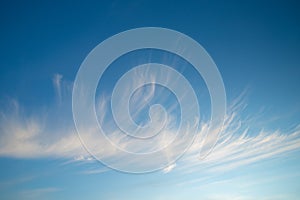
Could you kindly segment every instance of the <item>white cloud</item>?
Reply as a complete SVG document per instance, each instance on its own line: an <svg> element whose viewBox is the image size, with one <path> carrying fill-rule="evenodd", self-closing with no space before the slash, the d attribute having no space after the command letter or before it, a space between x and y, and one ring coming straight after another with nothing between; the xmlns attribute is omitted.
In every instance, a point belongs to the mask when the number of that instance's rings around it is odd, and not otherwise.
<svg viewBox="0 0 300 200"><path fill-rule="evenodd" d="M176 166L176 163L175 163L173 164L172 164L163 169L164 174L165 173L168 173L173 170Z"/></svg>
<svg viewBox="0 0 300 200"><path fill-rule="evenodd" d="M99 167L95 169L89 169L82 172L84 174L97 174L104 173L110 170L109 168L103 167L99 168Z"/></svg>
<svg viewBox="0 0 300 200"><path fill-rule="evenodd" d="M53 84L58 100L59 103L61 103L62 95L62 93L61 89L62 91L61 87L63 86L61 86L63 75L59 74L54 74L53 78L52 80Z"/></svg>
<svg viewBox="0 0 300 200"><path fill-rule="evenodd" d="M241 102L232 107L225 121L225 124L218 141L213 150L212 153L203 159L200 159L201 148L206 148L202 146L203 134L199 134L199 136L185 156L182 160L183 163L182 168L186 173L204 169L211 172L220 171L218 172L226 171L245 165L272 158L281 157L287 154L300 149L300 126L292 129L288 132L283 132L279 130L261 130L255 133L250 133L251 128L244 124L242 119L239 118L243 107ZM208 127L205 123L202 127L202 131L205 132Z"/></svg>
<svg viewBox="0 0 300 200"><path fill-rule="evenodd" d="M19 195L20 195L22 199L43 199L48 196L49 196L49 193L52 193L61 191L61 189L59 188L51 187L48 187L44 188L39 188L29 189L21 191Z"/></svg>
<svg viewBox="0 0 300 200"><path fill-rule="evenodd" d="M180 161L165 168L162 172L166 173L178 168L182 172L187 173L205 169L208 171L224 171L263 160L285 155L293 151L300 149L300 127L294 129L287 132L283 132L279 130L262 130L254 134L250 134L251 127L247 127L247 124L243 124L240 114L245 107L245 103L241 102L239 97L229 106L229 110L222 133L220 134L220 138L212 153L202 160L199 160L199 155L203 142L204 133L208 128L208 122L203 122L200 126L200 131L196 140L189 150ZM52 121L58 116L47 116L47 113L37 113L33 115L29 115L21 111L20 106L16 101L12 100L10 112L2 111L0 121L0 156L24 158L58 157L79 162L91 161L92 157L85 149L79 139L73 124L62 124L52 127ZM101 115L99 120L104 122L110 133L110 137L113 141L118 143L122 148L128 148L134 151L147 151L161 147L170 141L174 136L173 128L175 127L174 118L168 118L167 128L159 139L149 142L145 147L144 143L137 144L135 140L129 140L119 130L115 129L112 122L107 120L107 116ZM94 127L86 127L84 135L89 143L97 149L97 154L103 155L103 157L116 160L118 162L125 162L129 165L151 164L151 160L147 163L139 163L139 161L133 160L129 161L105 143L97 138L97 129ZM146 101L144 98L144 93L140 91L140 95L136 94L134 101L138 109L144 108L155 93L155 89L152 85L148 90ZM56 74L53 80L58 96L61 98L62 85L64 85L61 75ZM96 108L106 114L106 105L109 98L99 98ZM166 157L176 154L179 150L179 145L170 152L166 152ZM96 169L86 173L98 173ZM138 76L135 81L139 81L142 76ZM52 110L59 109L54 106ZM69 116L71 118L71 112Z"/></svg>
<svg viewBox="0 0 300 200"><path fill-rule="evenodd" d="M0 185L0 190L1 190L14 186L25 183L31 181L36 177L34 176L25 176L27 177L22 177L14 179L6 180L1 180Z"/></svg>

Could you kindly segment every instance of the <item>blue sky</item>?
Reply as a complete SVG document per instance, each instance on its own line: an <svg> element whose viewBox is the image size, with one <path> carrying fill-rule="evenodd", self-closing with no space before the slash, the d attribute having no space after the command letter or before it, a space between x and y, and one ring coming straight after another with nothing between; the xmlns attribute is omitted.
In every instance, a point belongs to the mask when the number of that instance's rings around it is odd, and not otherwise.
<svg viewBox="0 0 300 200"><path fill-rule="evenodd" d="M190 1L186 2L148 1L102 1L76 2L66 1L30 2L21 1L17 2L1 2L0 11L1 28L0 109L0 199L103 199L107 200L122 199L284 199L298 199L300 195L299 169L300 165L300 70L300 4L295 1L225 1ZM143 50L130 53L119 58L108 68L98 86L96 99L97 115L107 132L115 132L116 128L107 104L114 85L120 76L138 64L142 64L150 60L168 65L179 71L188 79L195 90L200 105L201 117L198 135L190 149L177 161L164 169L151 173L137 175L113 170L96 161L83 147L77 136L72 114L72 87L79 67L90 51L101 42L113 35L129 29L149 26L169 28L186 34L201 44L214 60L222 76L227 96L227 114L223 130L213 152L204 159L198 158L204 131L207 130L210 113L209 94L202 79L186 61L173 54L156 50ZM167 108L173 108L171 114L176 118L179 111L178 103L175 97L163 87L148 85L133 94L131 110L137 123L145 124L148 120L147 110L151 104L160 103ZM126 162L108 148L102 148L101 152L106 158ZM145 94L150 95L150 100L137 109L138 103L145 101ZM138 74L132 82L143 80L143 75ZM176 127L177 119L169 122ZM132 166L140 164L132 162Z"/></svg>

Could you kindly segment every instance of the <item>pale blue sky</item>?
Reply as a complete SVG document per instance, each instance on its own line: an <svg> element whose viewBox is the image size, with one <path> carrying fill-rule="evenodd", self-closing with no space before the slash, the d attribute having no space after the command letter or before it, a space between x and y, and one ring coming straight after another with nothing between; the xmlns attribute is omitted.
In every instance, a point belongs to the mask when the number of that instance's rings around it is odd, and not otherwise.
<svg viewBox="0 0 300 200"><path fill-rule="evenodd" d="M300 195L299 169L300 165L300 56L300 4L295 1L154 1L75 1L47 1L22 1L10 2L1 2L0 11L1 35L0 102L0 199L102 199L107 200L122 199L196 199L298 199ZM193 148L169 168L148 174L136 175L111 170L92 158L83 148L77 137L72 116L72 86L81 63L91 50L102 41L115 34L129 29L148 26L163 27L179 31L193 38L205 48L217 65L222 76L227 94L228 116L222 136L214 151L204 160L198 160L199 141L195 141ZM194 87L201 107L202 124L201 128L205 129L210 113L209 95L204 82L195 72L189 64L175 55L156 50L141 50L123 56L110 66L97 89L97 100L109 97L114 83L125 72L138 64L144 63L149 60L169 65L183 73ZM176 99L163 88L156 88L150 103L161 103L168 107L176 105ZM137 123L144 123L148 121L145 108L135 119ZM108 111L104 124L109 130L114 130ZM107 156L115 157L107 149ZM178 113L178 107L175 106L174 114ZM145 87L145 93L149 92L150 88ZM102 117L101 109L97 115Z"/></svg>

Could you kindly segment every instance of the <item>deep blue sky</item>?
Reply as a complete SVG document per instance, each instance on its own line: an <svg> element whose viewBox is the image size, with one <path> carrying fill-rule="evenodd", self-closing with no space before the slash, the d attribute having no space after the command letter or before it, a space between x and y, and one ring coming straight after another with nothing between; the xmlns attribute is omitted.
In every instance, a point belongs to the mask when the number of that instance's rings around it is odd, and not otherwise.
<svg viewBox="0 0 300 200"><path fill-rule="evenodd" d="M0 135L0 199L160 199L205 199L248 198L298 199L300 186L298 169L300 165L299 142L291 143L299 140L299 130L295 129L300 124L300 3L295 1L148 1L1 1L0 6L0 42L1 46L0 91L1 130ZM67 126L72 126L71 102L70 87L83 60L94 47L110 36L129 29L148 26L163 27L179 31L193 38L203 46L215 61L223 78L228 98L228 104L232 103L242 93L246 93L240 104L248 106L237 114L244 127L249 127L249 133L254 137L264 129L273 141L279 141L271 148L266 150L266 154L271 152L276 155L261 157L254 162L247 163L230 170L222 170L218 176L203 172L201 166L187 174L175 170L165 174L161 172L139 176L107 170L87 175L83 173L92 169L106 169L100 164L87 161L68 162L77 156L44 154L37 156L26 156L16 153L5 153L5 144L22 144L12 142L29 129L31 120L42 121L43 135L48 142L47 134L64 135ZM63 100L58 100L57 93L53 84L53 78L58 74L62 75L61 87ZM238 185L250 182L241 189ZM242 135L242 127L236 134ZM287 137L294 133L296 138ZM285 149L279 144L286 144ZM264 137L255 139L263 141ZM282 148L282 152L275 154ZM205 176L205 180L198 181ZM15 136L10 138L7 134Z"/></svg>
<svg viewBox="0 0 300 200"><path fill-rule="evenodd" d="M84 3L83 2L34 2L2 3L1 10L1 39L2 55L1 80L5 83L0 86L4 94L18 98L22 98L26 103L40 103L41 98L48 102L53 95L49 93L51 84L48 80L55 73L61 73L68 79L72 80L81 62L90 50L97 44L113 34L132 28L147 26L166 27L180 31L194 38L204 46L216 62L228 88L240 90L247 85L260 85L255 90L265 102L271 101L277 105L286 104L292 107L296 106L294 102L299 102L299 95L295 95L299 79L299 72L298 68L299 60L299 7L296 2L252 2L248 1L237 3L233 1L226 2L202 3L188 2L184 3L176 2L170 3L157 1L104 2L100 3L92 2ZM16 81L11 81L11 77L14 77ZM27 76L30 70L31 76ZM8 87L6 82L10 82Z"/></svg>

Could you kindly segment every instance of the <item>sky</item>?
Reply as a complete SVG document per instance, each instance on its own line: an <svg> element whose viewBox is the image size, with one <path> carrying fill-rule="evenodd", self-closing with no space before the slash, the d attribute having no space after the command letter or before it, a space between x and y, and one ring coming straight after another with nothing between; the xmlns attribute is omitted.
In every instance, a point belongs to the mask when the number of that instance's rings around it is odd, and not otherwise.
<svg viewBox="0 0 300 200"><path fill-rule="evenodd" d="M300 199L300 58L300 4L296 1L143 1L120 1L2 1L0 8L1 37L0 102L0 199L12 200L17 199L90 199L117 200L121 199L170 200L269 199ZM223 81L226 93L226 113L222 130L213 149L207 156L201 157L201 151L206 148L203 142L212 139L213 132L210 128L211 106L210 92L204 79L187 60L171 52L155 49L143 49L130 52L119 57L105 71L96 89L94 103L97 120L110 140L126 151L143 153L163 148L170 143L177 145L158 158L141 160L128 158L106 143L88 119L80 130L75 125L72 109L72 94L76 76L84 61L94 48L109 37L124 31L143 27L162 27L183 33L202 45L217 66ZM169 66L184 76L191 86L198 101L180 105L181 101L189 102L192 93L181 94L180 98L166 87L156 84L147 84L135 90L127 103L132 121L144 127L150 122L157 128L163 120L164 125L161 137L155 137L150 141L129 140L118 127L115 117L122 120L127 119L122 109L114 113L110 105L114 87L124 74L131 72L131 77L118 95L115 104L124 102L125 94L150 77L154 83L161 79L181 92L189 89L182 81L174 81L174 76L149 65L143 70L134 70L136 66L148 63L158 63ZM183 153L181 143L174 142L182 114L182 106L191 112L196 110L198 104L201 116L183 127L185 132L178 132L182 137L196 130L193 142ZM121 169L139 169L165 162L165 156L173 161L149 173L129 173ZM158 103L164 107L168 117L150 110ZM172 160L172 156L182 153L179 159ZM142 134L153 134L151 130Z"/></svg>

